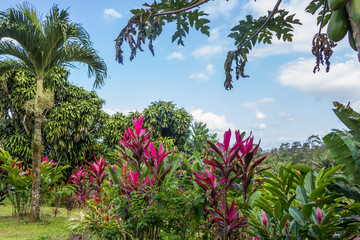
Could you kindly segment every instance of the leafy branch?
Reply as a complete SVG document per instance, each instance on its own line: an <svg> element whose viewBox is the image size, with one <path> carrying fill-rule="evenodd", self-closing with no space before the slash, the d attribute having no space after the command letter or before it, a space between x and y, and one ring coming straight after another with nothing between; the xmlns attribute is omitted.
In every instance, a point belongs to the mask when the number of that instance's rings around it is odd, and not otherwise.
<svg viewBox="0 0 360 240"><path fill-rule="evenodd" d="M301 24L299 20L294 18L295 15L289 15L288 11L278 9L282 1L283 0L278 0L271 12L269 11L267 17L265 16L255 19L250 15L247 16L245 20L240 21L239 24L230 30L234 32L228 36L235 39L235 45L238 45L237 50L228 52L224 66L226 78L224 84L225 90L231 90L233 86L232 83L232 74L231 76L233 62L235 61L236 80L238 80L240 76L245 79L249 75L245 75L244 70L247 60L247 56L256 43L270 44L274 33L278 39L283 39L283 41L292 41L293 24ZM253 29L257 29L255 33Z"/></svg>
<svg viewBox="0 0 360 240"><path fill-rule="evenodd" d="M162 28L166 23L175 22L177 27L175 32L172 38L172 42L178 39L178 45L184 45L183 39L189 32L189 25L197 30L199 30L204 34L209 35L209 26L205 25L211 21L200 16L208 15L197 9L193 11L189 11L201 5L210 1L211 0L193 0L189 2L189 0L183 0L171 1L163 0L159 3L155 2L151 5L147 4L142 5L148 8L146 9L136 9L131 11L134 15L128 22L128 23L121 31L116 40L115 49L116 47L116 59L119 63L123 64L123 51L121 47L124 42L127 42L131 50L130 61L134 59L138 50L143 51L142 46L147 39L149 41L148 48L154 56L154 51L152 43L162 32Z"/></svg>

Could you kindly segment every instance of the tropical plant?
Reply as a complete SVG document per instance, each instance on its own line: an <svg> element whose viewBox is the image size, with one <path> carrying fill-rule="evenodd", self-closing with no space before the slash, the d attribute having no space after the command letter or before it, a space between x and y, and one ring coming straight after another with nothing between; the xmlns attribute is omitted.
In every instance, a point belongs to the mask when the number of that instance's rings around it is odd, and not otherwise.
<svg viewBox="0 0 360 240"><path fill-rule="evenodd" d="M184 146L186 142L189 132L192 116L183 108L176 108L175 104L171 102L159 101L155 101L150 104L147 108L145 108L142 114L144 118L144 127L148 128L151 132L151 136L154 141L160 138L169 138L174 140L174 144L182 151L184 150Z"/></svg>
<svg viewBox="0 0 360 240"><path fill-rule="evenodd" d="M293 165L291 163L285 167L281 166L277 175L267 172L262 172L266 177L263 186L264 191L261 193L261 197L257 199L249 222L254 236L258 236L262 239L293 239L296 235L303 239L329 239L333 237L335 232L342 239L350 236L356 232L356 221L351 221L348 205L342 195L332 192L329 187L338 180L343 178L339 173L340 166L330 169L322 168L319 172L315 172L310 168L305 166ZM352 208L353 213L356 208Z"/></svg>
<svg viewBox="0 0 360 240"><path fill-rule="evenodd" d="M147 39L149 42L149 49L154 56L153 42L163 31L164 24L175 22L176 28L175 32L172 36L172 42L177 41L177 44L184 45L184 39L189 33L190 27L194 28L204 34L210 36L209 26L210 20L206 18L207 14L199 9L212 1L208 0L163 0L161 1L147 1L143 4L143 8L131 10L132 16L117 37L115 46L116 50L116 59L119 63L123 63L123 44L127 41L131 51L130 60L133 60L138 50L142 51L142 45ZM233 39L236 49L228 52L226 58L224 65L225 71L225 80L224 85L225 89L230 90L233 86L233 75L235 75L236 79L250 77L245 72L245 67L248 60L248 55L257 44L271 44L274 38L288 42L292 42L294 26L301 24L299 20L285 8L280 10L283 0L277 0L273 7L265 15L256 19L253 15L248 15L232 28L228 37ZM360 7L357 1L313 0L308 0L307 12L314 15L318 15L317 22L319 26L319 30L314 36L312 46L312 52L316 59L316 64L313 71L315 72L320 70L320 64L326 64L326 72L330 69L330 58L337 41L342 40L349 31L350 46L360 54ZM327 34L322 32L322 28L328 26ZM332 5L337 5L336 9ZM233 69L235 73L232 74Z"/></svg>
<svg viewBox="0 0 360 240"><path fill-rule="evenodd" d="M71 62L80 62L88 65L89 75L95 75L94 87L100 87L104 82L106 75L106 65L96 52L92 47L88 34L81 25L70 22L67 10L60 10L55 4L51 9L45 19L41 19L35 8L28 3L25 3L15 8L10 8L5 11L0 13L0 38L7 38L15 41L0 41L0 56L14 57L19 61L1 61L0 76L17 69L27 70L36 80L36 90L35 99L33 99L34 123L32 177L32 188L31 213L30 220L34 222L38 221L40 217L40 172L41 158L43 149L42 144L42 134L41 125L43 121L43 111L51 107L52 95L43 90L44 82L49 81L49 75L54 68L60 66L71 66Z"/></svg>
<svg viewBox="0 0 360 240"><path fill-rule="evenodd" d="M13 213L19 219L27 216L30 200L32 183L31 178L32 173L31 168L25 168L21 161L12 158L9 153L0 148L0 158L3 163L0 167L6 173L4 181L8 186L7 195L13 207L14 212ZM59 166L51 160L50 162L46 156L42 161L40 170L41 172L40 187L41 185L41 203L46 202L52 197L53 191L52 191L59 182L64 170L70 166Z"/></svg>
<svg viewBox="0 0 360 240"><path fill-rule="evenodd" d="M108 115L101 110L104 101L98 97L94 91L89 92L80 87L75 86L67 82L68 71L63 67L57 67L49 75L51 80L46 83L45 88L50 88L54 89L54 105L43 113L47 120L43 122L42 129L43 150L44 155L56 160L61 166L70 165L73 167L98 154L100 148L98 139L102 136L102 130L104 122ZM33 123L34 119L34 115L29 104L35 96L36 84L34 77L22 70L17 70L0 78L0 137L2 141L4 149L9 152L11 156L19 158L23 161L23 165L27 166L31 165L32 158L31 151L32 138L34 131ZM71 131L63 130L71 127ZM66 173L67 179L71 173Z"/></svg>
<svg viewBox="0 0 360 240"><path fill-rule="evenodd" d="M21 161L12 158L9 153L0 148L0 158L3 164L0 167L0 168L6 172L4 182L10 186L8 190L7 195L13 207L13 215L19 219L23 218L27 216L30 198L31 180L31 173L30 169L24 171L22 167Z"/></svg>
<svg viewBox="0 0 360 240"><path fill-rule="evenodd" d="M259 165L264 161L266 157L260 157L256 154L259 148L259 144L253 145L253 138L251 135L245 139L245 133L240 134L240 131L235 131L236 143L230 148L231 131L230 129L224 133L224 139L223 144L219 142L215 144L208 140L209 147L208 150L215 154L211 157L204 159L203 162L211 167L211 171L203 164L203 172L199 173L194 172L195 178L190 178L206 191L206 197L209 207L204 208L211 214L210 220L215 221L215 226L214 230L216 238L223 239L236 239L243 231L246 226L247 213L247 209L252 196L263 182L258 177L259 173L264 172L267 168L259 168ZM242 194L241 198L237 199L238 194ZM232 199L232 203L228 203L228 199ZM237 205L241 208L235 207L235 199Z"/></svg>
<svg viewBox="0 0 360 240"><path fill-rule="evenodd" d="M89 190L87 185L88 181L88 172L82 167L84 166L77 166L75 172L72 173L70 177L68 182L70 182L74 184L76 189L75 195L77 199L77 205L81 207L85 206L87 204L86 202L88 198L90 195L90 190Z"/></svg>
<svg viewBox="0 0 360 240"><path fill-rule="evenodd" d="M201 154L205 153L207 142L207 140L214 142L216 142L217 138L217 134L215 133L210 133L210 130L207 128L206 123L198 122L194 122L191 126L191 133L187 140L185 147L185 151L189 154L193 154L195 151L200 154Z"/></svg>

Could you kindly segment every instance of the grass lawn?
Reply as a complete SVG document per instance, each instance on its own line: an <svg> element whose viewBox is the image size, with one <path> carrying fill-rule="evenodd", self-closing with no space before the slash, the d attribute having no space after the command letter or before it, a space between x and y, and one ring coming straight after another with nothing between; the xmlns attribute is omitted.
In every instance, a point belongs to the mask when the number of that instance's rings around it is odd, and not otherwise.
<svg viewBox="0 0 360 240"><path fill-rule="evenodd" d="M66 209L60 209L60 212L55 218L52 212L52 208L48 207L43 207L41 210L43 215L45 216L44 219L48 220L48 223L40 223L32 224L27 221L29 220L22 220L18 221L17 218L12 216L12 208L10 203L6 198L5 203L6 206L0 206L0 240L20 240L24 239L33 240L43 240L47 239L52 240L68 239L71 232L66 224L68 219ZM71 217L76 217L75 211L72 210Z"/></svg>

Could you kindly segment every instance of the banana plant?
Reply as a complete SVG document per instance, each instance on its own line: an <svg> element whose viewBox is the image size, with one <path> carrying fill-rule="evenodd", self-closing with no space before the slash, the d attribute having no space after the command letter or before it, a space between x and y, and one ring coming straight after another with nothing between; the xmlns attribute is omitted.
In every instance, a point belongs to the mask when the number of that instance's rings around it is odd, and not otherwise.
<svg viewBox="0 0 360 240"><path fill-rule="evenodd" d="M323 138L325 145L331 152L333 158L338 165L341 166L345 178L342 182L331 185L332 191L342 194L356 202L360 202L360 158L358 153L360 152L360 114L353 110L349 105L345 106L336 102L333 102L337 109L332 109L336 115L349 129L349 134L339 131L335 131L328 134Z"/></svg>

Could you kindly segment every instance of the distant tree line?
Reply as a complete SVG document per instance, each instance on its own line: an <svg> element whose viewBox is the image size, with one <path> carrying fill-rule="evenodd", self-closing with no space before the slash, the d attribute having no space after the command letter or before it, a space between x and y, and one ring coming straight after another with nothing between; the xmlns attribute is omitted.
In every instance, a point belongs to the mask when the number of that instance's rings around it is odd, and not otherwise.
<svg viewBox="0 0 360 240"><path fill-rule="evenodd" d="M312 135L302 144L298 141L291 143L282 143L279 148L274 148L270 150L264 151L268 158L262 163L266 167L272 167L271 171L276 172L280 166L285 166L291 162L295 165L305 165L313 169L318 172L323 167L327 168L331 168L335 165L330 152L326 147L324 143L321 138L317 135Z"/></svg>

